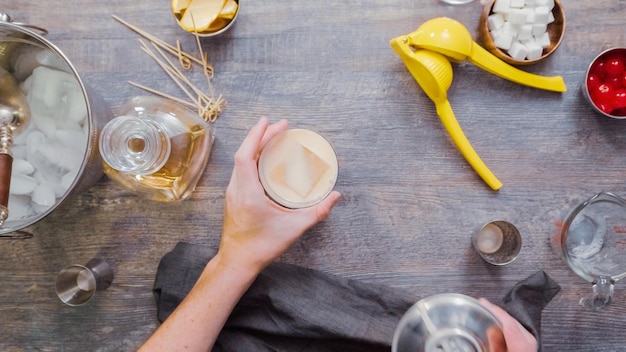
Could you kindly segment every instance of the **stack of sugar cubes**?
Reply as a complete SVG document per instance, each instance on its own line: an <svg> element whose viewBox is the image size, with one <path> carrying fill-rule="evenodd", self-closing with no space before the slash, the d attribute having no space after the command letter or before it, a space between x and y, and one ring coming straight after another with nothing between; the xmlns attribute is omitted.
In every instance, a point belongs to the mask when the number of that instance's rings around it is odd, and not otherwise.
<svg viewBox="0 0 626 352"><path fill-rule="evenodd" d="M490 33L494 41L495 46L507 52L515 60L534 60L542 57L543 49L550 46L550 38L546 27L555 20L552 10L554 6L554 0L496 0L492 9L492 14L488 16L487 22Z"/></svg>
<svg viewBox="0 0 626 352"><path fill-rule="evenodd" d="M41 66L42 61L49 62L49 51L40 51L39 56L33 55L36 68L28 67L29 76L21 82L20 86L26 96L31 112L30 122L26 128L14 136L14 142L11 148L13 160L9 199L9 220L19 220L36 216L50 209L68 190L78 175L85 156L88 141L87 104L81 87L77 79L71 74L54 67ZM23 65L17 65L16 77L25 76L24 72L19 72Z"/></svg>

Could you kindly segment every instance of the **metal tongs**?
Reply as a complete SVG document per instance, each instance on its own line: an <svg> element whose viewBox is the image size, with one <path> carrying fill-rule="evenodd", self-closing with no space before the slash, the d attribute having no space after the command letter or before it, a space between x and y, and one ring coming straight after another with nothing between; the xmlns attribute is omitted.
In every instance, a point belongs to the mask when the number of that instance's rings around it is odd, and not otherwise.
<svg viewBox="0 0 626 352"><path fill-rule="evenodd" d="M13 159L11 148L13 144L13 136L20 132L30 121L30 110L29 105L17 82L13 76L5 70L0 67L0 226L2 226L9 215L8 206L9 191L10 187Z"/></svg>

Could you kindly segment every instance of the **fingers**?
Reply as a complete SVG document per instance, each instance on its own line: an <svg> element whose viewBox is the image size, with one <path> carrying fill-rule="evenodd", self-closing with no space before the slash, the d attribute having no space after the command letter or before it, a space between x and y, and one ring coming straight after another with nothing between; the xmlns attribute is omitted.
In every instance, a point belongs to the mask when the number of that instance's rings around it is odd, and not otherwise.
<svg viewBox="0 0 626 352"><path fill-rule="evenodd" d="M479 301L482 305L489 309L498 319L502 323L504 335L510 352L519 351L537 351L537 342L535 337L503 309L498 306L493 304L484 298L480 298Z"/></svg>
<svg viewBox="0 0 626 352"><path fill-rule="evenodd" d="M258 177L257 161L263 146L267 143L268 137L272 137L281 131L281 129L286 128L286 121L278 124L270 125L267 118L263 116L259 120L251 129L238 150L235 155L235 165L231 179L237 181L238 187L242 187L256 189Z"/></svg>
<svg viewBox="0 0 626 352"><path fill-rule="evenodd" d="M269 123L266 117L261 117L258 122L254 125L248 133L235 155L235 162L240 161L245 162L254 159L258 152L263 137L265 133L268 128Z"/></svg>
<svg viewBox="0 0 626 352"><path fill-rule="evenodd" d="M340 200L341 194L337 191L332 191L326 198L315 207L314 206L316 213L315 218L315 222L321 221L327 218L335 204Z"/></svg>
<svg viewBox="0 0 626 352"><path fill-rule="evenodd" d="M273 138L277 135L284 131L288 129L288 121L283 119L276 123L269 126L264 135L260 144L260 146L259 151L264 148L267 143Z"/></svg>
<svg viewBox="0 0 626 352"><path fill-rule="evenodd" d="M298 212L300 212L308 225L307 228L308 228L323 220L327 218L335 204L339 201L340 197L340 193L336 191L332 191L323 201L311 207L307 208L299 209Z"/></svg>

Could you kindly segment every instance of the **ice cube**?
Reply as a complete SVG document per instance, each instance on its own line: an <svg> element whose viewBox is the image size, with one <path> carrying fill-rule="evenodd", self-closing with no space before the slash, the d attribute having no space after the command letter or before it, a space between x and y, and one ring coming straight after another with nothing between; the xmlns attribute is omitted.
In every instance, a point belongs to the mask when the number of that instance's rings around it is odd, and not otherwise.
<svg viewBox="0 0 626 352"><path fill-rule="evenodd" d="M63 174L70 170L75 170L81 166L83 159L83 153L68 147L55 143L46 143L40 147L39 152L43 157L47 159L50 164L57 169L62 171ZM59 175L59 180L62 175Z"/></svg>
<svg viewBox="0 0 626 352"><path fill-rule="evenodd" d="M84 121L87 115L87 108L85 99L82 91L76 80L70 82L66 82L66 94L65 98L64 105L66 109L65 119L71 121L75 122L80 123Z"/></svg>
<svg viewBox="0 0 626 352"><path fill-rule="evenodd" d="M31 163L24 159L18 158L14 158L12 166L12 174L16 174L29 175L33 173L34 171L34 167Z"/></svg>
<svg viewBox="0 0 626 352"><path fill-rule="evenodd" d="M81 153L85 151L87 143L88 138L82 131L60 130L56 130L54 136L56 140L60 141L63 145Z"/></svg>
<svg viewBox="0 0 626 352"><path fill-rule="evenodd" d="M77 170L72 170L65 174L61 179L61 184L65 189L64 193L68 190L77 176L79 171L79 169L75 169Z"/></svg>
<svg viewBox="0 0 626 352"><path fill-rule="evenodd" d="M21 128L23 129L19 131L19 133L13 135L13 145L24 145L26 144L27 136L32 132L36 130L36 128L34 124L33 123L29 123L24 127Z"/></svg>
<svg viewBox="0 0 626 352"><path fill-rule="evenodd" d="M15 50L13 55L11 55L12 66L14 71L13 73L15 77L18 81L22 81L27 77L32 74L33 70L38 66L41 66L37 60L37 56L39 52L45 50L41 48L33 45L19 45L17 50Z"/></svg>
<svg viewBox="0 0 626 352"><path fill-rule="evenodd" d="M86 137L87 135L80 123L75 122L67 120L58 120L57 123L57 128L58 130L77 131L83 133Z"/></svg>
<svg viewBox="0 0 626 352"><path fill-rule="evenodd" d="M9 199L8 203L9 207L9 215L7 220L15 220L20 219L27 218L31 216L35 213L32 207L30 197L25 195L9 195Z"/></svg>
<svg viewBox="0 0 626 352"><path fill-rule="evenodd" d="M31 156L38 150L40 146L46 139L45 135L41 132L39 131L36 131L29 133L26 140L26 144L27 156Z"/></svg>
<svg viewBox="0 0 626 352"><path fill-rule="evenodd" d="M42 50L37 54L36 59L40 65L61 71L65 71L69 70L69 66L60 56L53 52L49 50Z"/></svg>
<svg viewBox="0 0 626 352"><path fill-rule="evenodd" d="M55 191L54 193L53 187L46 183L44 183L36 186L31 195L31 199L35 204L49 207L55 204L56 200Z"/></svg>
<svg viewBox="0 0 626 352"><path fill-rule="evenodd" d="M49 110L51 109L44 107L43 104L36 100L30 100L29 103L31 107L31 120L37 129L43 133L48 136L53 136L57 128L56 123L52 116L48 115L48 112L37 111L38 109Z"/></svg>
<svg viewBox="0 0 626 352"><path fill-rule="evenodd" d="M283 178L282 182L290 189L302 197L306 197L317 184L319 180L329 167L327 163L320 158L312 151L308 148L298 143L291 151L287 158L285 163L281 164L273 173L275 174L280 173Z"/></svg>
<svg viewBox="0 0 626 352"><path fill-rule="evenodd" d="M43 66L39 66L33 70L32 78L33 78L31 89L31 94L34 100L42 101L47 107L56 107L61 101L63 79L62 72L48 68Z"/></svg>
<svg viewBox="0 0 626 352"><path fill-rule="evenodd" d="M24 195L31 194L36 187L37 186L37 182L34 178L30 176L17 173L12 173L11 178L10 191L9 189L10 194L19 195Z"/></svg>
<svg viewBox="0 0 626 352"><path fill-rule="evenodd" d="M63 152L65 157L61 158L61 162L57 165L67 171L79 169L82 164L83 160L83 153L77 150L70 148L65 148Z"/></svg>
<svg viewBox="0 0 626 352"><path fill-rule="evenodd" d="M67 189L68 188L64 186L60 183L48 183L48 184L53 190L56 198L60 198L61 197L66 193ZM62 178L61 181L59 182L62 182Z"/></svg>
<svg viewBox="0 0 626 352"><path fill-rule="evenodd" d="M27 157L27 149L26 145L13 145L11 148L11 152L15 160L16 159L26 159Z"/></svg>
<svg viewBox="0 0 626 352"><path fill-rule="evenodd" d="M20 83L20 87L24 94L27 95L30 93L32 85L32 76L29 76L28 78Z"/></svg>
<svg viewBox="0 0 626 352"><path fill-rule="evenodd" d="M53 164L47 159L38 151L31 156L29 156L28 161L34 166L36 171L33 175L38 182L38 183L51 182L60 183L61 178L65 171L59 168Z"/></svg>

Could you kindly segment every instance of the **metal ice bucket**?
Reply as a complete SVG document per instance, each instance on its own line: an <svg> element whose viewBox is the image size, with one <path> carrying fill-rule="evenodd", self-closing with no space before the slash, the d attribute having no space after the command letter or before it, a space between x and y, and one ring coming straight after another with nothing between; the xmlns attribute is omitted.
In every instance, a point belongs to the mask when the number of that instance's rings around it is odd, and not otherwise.
<svg viewBox="0 0 626 352"><path fill-rule="evenodd" d="M33 234L26 228L47 216L67 198L72 194L82 191L93 185L103 176L102 163L98 150L98 138L101 129L110 118L110 111L103 102L90 88L86 86L69 60L58 48L44 37L48 33L43 29L29 25L13 22L8 15L0 13L0 67L12 74L16 71L15 67L26 60L30 62L35 61L32 57L28 57L32 52L45 51L49 62L39 63L39 65L62 71L74 77L80 87L86 106L87 115L84 126L87 134L87 143L84 153L82 163L77 174L63 195L57 197L54 205L43 211L28 217L11 219L11 205L9 201L9 218L0 228L0 238L30 238ZM25 77L15 77L19 80Z"/></svg>

